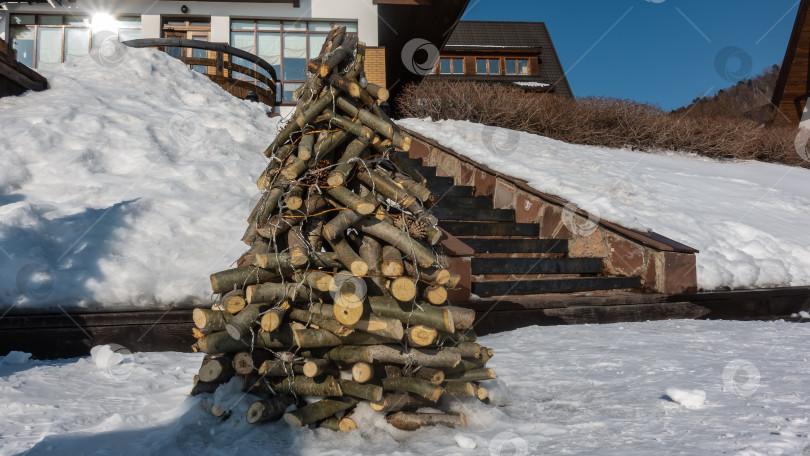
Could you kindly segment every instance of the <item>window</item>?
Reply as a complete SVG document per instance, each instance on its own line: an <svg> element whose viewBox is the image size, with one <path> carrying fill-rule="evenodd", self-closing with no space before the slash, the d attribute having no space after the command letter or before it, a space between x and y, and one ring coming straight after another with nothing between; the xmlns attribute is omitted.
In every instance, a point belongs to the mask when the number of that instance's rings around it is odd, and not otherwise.
<svg viewBox="0 0 810 456"><path fill-rule="evenodd" d="M47 69L66 61L71 58L87 55L92 47L99 44L92 41L91 24L89 18L80 16L60 15L11 15L10 27L11 43L17 54L18 61L32 68ZM117 19L117 30L118 36L121 41L140 37L141 22L139 16Z"/></svg>
<svg viewBox="0 0 810 456"><path fill-rule="evenodd" d="M500 74L499 63L500 59L484 58L478 58L476 61L476 66L477 74Z"/></svg>
<svg viewBox="0 0 810 456"><path fill-rule="evenodd" d="M463 62L463 58L440 58L440 74L464 74Z"/></svg>
<svg viewBox="0 0 810 456"><path fill-rule="evenodd" d="M289 21L243 20L233 19L231 23L231 45L235 47L257 55L272 65L278 78L277 101L293 103L292 93L306 81L306 65L309 59L317 57L326 38L333 25L345 25L348 33L357 34L357 25L353 23L318 21ZM243 59L234 58L234 63L251 68L269 77L268 73L254 64ZM234 73L233 78L248 80L264 88L264 84L246 75Z"/></svg>
<svg viewBox="0 0 810 456"><path fill-rule="evenodd" d="M508 75L529 75L528 66L528 59L505 59L505 73Z"/></svg>

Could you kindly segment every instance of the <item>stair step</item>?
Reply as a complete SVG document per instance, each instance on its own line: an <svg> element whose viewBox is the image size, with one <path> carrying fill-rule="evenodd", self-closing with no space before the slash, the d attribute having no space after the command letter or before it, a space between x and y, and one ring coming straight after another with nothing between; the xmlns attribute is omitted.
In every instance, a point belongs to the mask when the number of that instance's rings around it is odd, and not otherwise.
<svg viewBox="0 0 810 456"><path fill-rule="evenodd" d="M444 186L453 186L455 182L453 178L449 177L425 176L427 180L427 187L431 189L435 186L437 187Z"/></svg>
<svg viewBox="0 0 810 456"><path fill-rule="evenodd" d="M436 168L431 166L424 166L420 164L422 163L416 163L418 164L414 165L414 169L424 176L426 178L430 179L431 177L435 177L435 174Z"/></svg>
<svg viewBox="0 0 810 456"><path fill-rule="evenodd" d="M511 222L515 219L514 211L510 209L492 209L472 208L450 207L438 207L432 210L432 213L441 220L455 220L486 221Z"/></svg>
<svg viewBox="0 0 810 456"><path fill-rule="evenodd" d="M539 236L539 225L531 223L514 223L492 222L488 223L464 221L443 221L440 226L453 235L458 237L471 236ZM466 242L466 240L461 241Z"/></svg>
<svg viewBox="0 0 810 456"><path fill-rule="evenodd" d="M638 288L641 282L639 277L589 277L585 278L577 278L511 281L475 282L471 283L471 292L481 297L554 293L567 293L587 291L609 290Z"/></svg>
<svg viewBox="0 0 810 456"><path fill-rule="evenodd" d="M462 241L477 252L475 253L526 253L530 252L539 253L568 253L568 241L564 239L465 239Z"/></svg>
<svg viewBox="0 0 810 456"><path fill-rule="evenodd" d="M436 201L440 201L442 198L450 196L457 197L472 197L474 188L470 186L463 186L448 184L450 185L434 185L429 182L427 186L432 193Z"/></svg>
<svg viewBox="0 0 810 456"><path fill-rule="evenodd" d="M435 207L456 208L471 208L492 209L492 202L491 198L485 197L456 197L446 196L436 203Z"/></svg>
<svg viewBox="0 0 810 456"><path fill-rule="evenodd" d="M411 166L416 167L422 167L422 159L418 159L412 158L409 157L407 152L397 152L397 159L403 162L409 163Z"/></svg>
<svg viewBox="0 0 810 456"><path fill-rule="evenodd" d="M471 263L471 271L472 275L487 274L597 274L602 272L603 263L601 258L483 258L472 258Z"/></svg>

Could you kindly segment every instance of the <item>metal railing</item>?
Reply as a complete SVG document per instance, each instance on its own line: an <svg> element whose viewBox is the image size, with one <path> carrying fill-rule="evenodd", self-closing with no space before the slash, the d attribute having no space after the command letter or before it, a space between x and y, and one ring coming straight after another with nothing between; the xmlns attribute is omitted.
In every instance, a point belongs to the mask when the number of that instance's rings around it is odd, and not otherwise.
<svg viewBox="0 0 810 456"><path fill-rule="evenodd" d="M178 37L169 37L165 38L148 38L123 41L124 45L137 48L148 47L155 47L168 53L169 48L176 48L183 49L187 48L207 51L215 57L190 57L182 55L174 57L193 67L205 67L203 74L233 95L243 99L248 91L254 91L262 102L271 106L275 106L276 98L277 76L274 67L262 58L240 49L232 47L226 44L186 39ZM255 64L258 68L263 69L270 77L258 71L233 62L234 56ZM239 73L256 81L234 78L232 73ZM266 84L266 88L259 85L259 83Z"/></svg>

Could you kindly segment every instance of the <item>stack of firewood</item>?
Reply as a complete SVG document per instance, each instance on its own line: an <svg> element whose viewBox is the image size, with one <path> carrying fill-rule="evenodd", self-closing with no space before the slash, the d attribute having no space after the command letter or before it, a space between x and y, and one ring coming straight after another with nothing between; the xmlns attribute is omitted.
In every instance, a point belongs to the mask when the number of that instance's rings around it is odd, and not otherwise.
<svg viewBox="0 0 810 456"><path fill-rule="evenodd" d="M191 394L208 393L238 375L247 391L264 398L250 405L246 421L253 423L283 419L298 426L314 424L336 430L356 428L351 412L360 401L367 401L395 427L411 430L426 425L465 426L463 414L438 412L453 397L487 398L487 391L478 382L496 377L494 371L485 366L493 351L478 344L473 330L474 310L447 305L447 289L456 286L460 277L446 269L446 261L435 248L442 235L428 209L434 200L422 176L394 152L408 150L411 142L378 107L388 96L386 89L367 82L363 68L365 45L342 27L332 29L318 58L308 62L309 80L294 93L298 103L292 117L264 153L271 161L257 182L263 194L248 218L249 227L242 240L251 247L237 261L236 268L211 274L211 286L219 298L211 309L194 309L195 350L207 353ZM211 411L220 416L228 412L215 408ZM415 413L424 408L434 409L433 413Z"/></svg>

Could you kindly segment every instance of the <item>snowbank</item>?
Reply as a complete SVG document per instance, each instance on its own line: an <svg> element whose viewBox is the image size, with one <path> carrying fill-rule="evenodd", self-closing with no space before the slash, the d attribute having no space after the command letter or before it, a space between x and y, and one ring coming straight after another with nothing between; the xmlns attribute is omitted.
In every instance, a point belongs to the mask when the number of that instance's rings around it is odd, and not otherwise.
<svg viewBox="0 0 810 456"><path fill-rule="evenodd" d="M780 322L665 321L643 323L534 327L483 337L481 343L496 350L490 363L501 378L484 382L491 395L498 394L497 405L489 408L474 400L452 401L450 407L467 414L467 429L431 428L408 433L394 429L366 404L353 415L359 429L343 434L321 429L293 429L283 422L248 425L244 416L254 396L242 394L239 381L233 381L207 397L186 397L203 354L161 353L133 353L125 363L112 366L86 358L7 365L0 356L0 454L25 454L164 455L233 455L262 453L278 455L500 455L710 455L721 454L798 455L810 445L807 377L810 370L805 348L810 325ZM686 391L702 390L709 399L700 409L690 410L664 396L665 390L684 402L695 397L666 390L674 385ZM213 417L208 410L214 405L232 413L225 421Z"/></svg>
<svg viewBox="0 0 810 456"><path fill-rule="evenodd" d="M641 230L652 230L700 250L697 260L699 286L704 289L810 285L810 246L806 234L810 221L810 170L806 169L750 161L721 162L693 155L672 152L652 153L574 145L531 134L480 125L462 121L438 121L407 119L399 123L500 172L526 180L534 188L563 198L604 219Z"/></svg>
<svg viewBox="0 0 810 456"><path fill-rule="evenodd" d="M207 299L210 293L207 275L225 268L245 247L240 241L251 201L257 195L255 180L266 162L261 152L272 139L278 126L258 104L235 99L205 77L164 53L146 49L127 49L113 59L88 56L43 73L52 87L48 91L1 99L0 116L3 132L0 142L4 163L0 170L0 311L7 306L46 308L55 307L162 307Z"/></svg>

